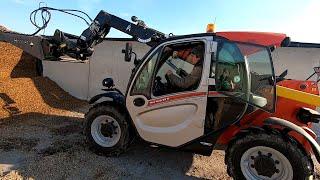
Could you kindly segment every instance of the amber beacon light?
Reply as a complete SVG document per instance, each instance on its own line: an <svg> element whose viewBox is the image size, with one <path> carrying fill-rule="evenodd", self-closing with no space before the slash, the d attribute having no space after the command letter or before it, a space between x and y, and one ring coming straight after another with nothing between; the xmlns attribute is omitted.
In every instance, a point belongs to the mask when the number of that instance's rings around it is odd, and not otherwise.
<svg viewBox="0 0 320 180"><path fill-rule="evenodd" d="M207 27L206 32L210 33L211 31L213 33L215 30L215 24L210 23L210 24L207 25Z"/></svg>

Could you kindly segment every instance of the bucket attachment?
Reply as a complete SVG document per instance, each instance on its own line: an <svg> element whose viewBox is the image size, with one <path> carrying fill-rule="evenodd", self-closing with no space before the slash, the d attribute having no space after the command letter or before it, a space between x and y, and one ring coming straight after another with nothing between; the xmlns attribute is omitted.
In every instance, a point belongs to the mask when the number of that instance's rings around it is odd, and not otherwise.
<svg viewBox="0 0 320 180"><path fill-rule="evenodd" d="M44 38L41 36L33 36L22 34L11 32L0 32L0 41L9 43L21 49L31 55L41 60L45 59L44 55L44 51L43 47L46 47L44 43L45 43Z"/></svg>

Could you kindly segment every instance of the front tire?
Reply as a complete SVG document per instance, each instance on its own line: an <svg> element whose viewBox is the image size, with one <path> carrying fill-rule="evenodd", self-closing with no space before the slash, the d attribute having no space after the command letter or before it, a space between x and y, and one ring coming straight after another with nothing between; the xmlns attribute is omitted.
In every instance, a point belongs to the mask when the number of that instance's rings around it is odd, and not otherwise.
<svg viewBox="0 0 320 180"><path fill-rule="evenodd" d="M114 107L111 105L104 105L102 104L95 107L91 108L85 117L85 126L84 124L86 138L89 143L90 147L99 152L109 156L117 156L126 151L129 145L130 138L129 129L129 125L126 119L125 113L121 112L118 108Z"/></svg>
<svg viewBox="0 0 320 180"><path fill-rule="evenodd" d="M267 133L263 131L254 133L252 132L242 137L231 142L226 154L226 161L228 174L235 179L301 179L308 179L313 176L314 167L311 158L306 153L302 151L295 140L286 139L281 135L277 133Z"/></svg>

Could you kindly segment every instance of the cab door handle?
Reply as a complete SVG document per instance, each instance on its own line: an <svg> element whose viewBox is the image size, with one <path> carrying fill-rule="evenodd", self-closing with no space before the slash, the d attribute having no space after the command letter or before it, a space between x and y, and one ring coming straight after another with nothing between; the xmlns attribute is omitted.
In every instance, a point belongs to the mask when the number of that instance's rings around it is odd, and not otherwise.
<svg viewBox="0 0 320 180"><path fill-rule="evenodd" d="M134 99L133 103L134 105L139 107L144 105L145 104L145 100L142 98L137 98L135 99Z"/></svg>

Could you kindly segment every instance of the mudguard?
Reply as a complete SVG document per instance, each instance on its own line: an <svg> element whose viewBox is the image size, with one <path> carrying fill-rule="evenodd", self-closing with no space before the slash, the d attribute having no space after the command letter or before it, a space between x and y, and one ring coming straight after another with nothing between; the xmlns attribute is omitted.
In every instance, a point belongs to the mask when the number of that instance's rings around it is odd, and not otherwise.
<svg viewBox="0 0 320 180"><path fill-rule="evenodd" d="M266 125L278 125L287 128L296 132L303 136L310 144L312 148L314 154L318 162L320 162L320 147L314 138L309 134L302 128L293 123L280 118L272 117L269 118L264 121L265 126Z"/></svg>
<svg viewBox="0 0 320 180"><path fill-rule="evenodd" d="M89 104L98 103L105 101L112 101L122 105L126 104L125 103L125 99L124 95L116 91L110 91L105 93L99 94L93 97L89 100Z"/></svg>

